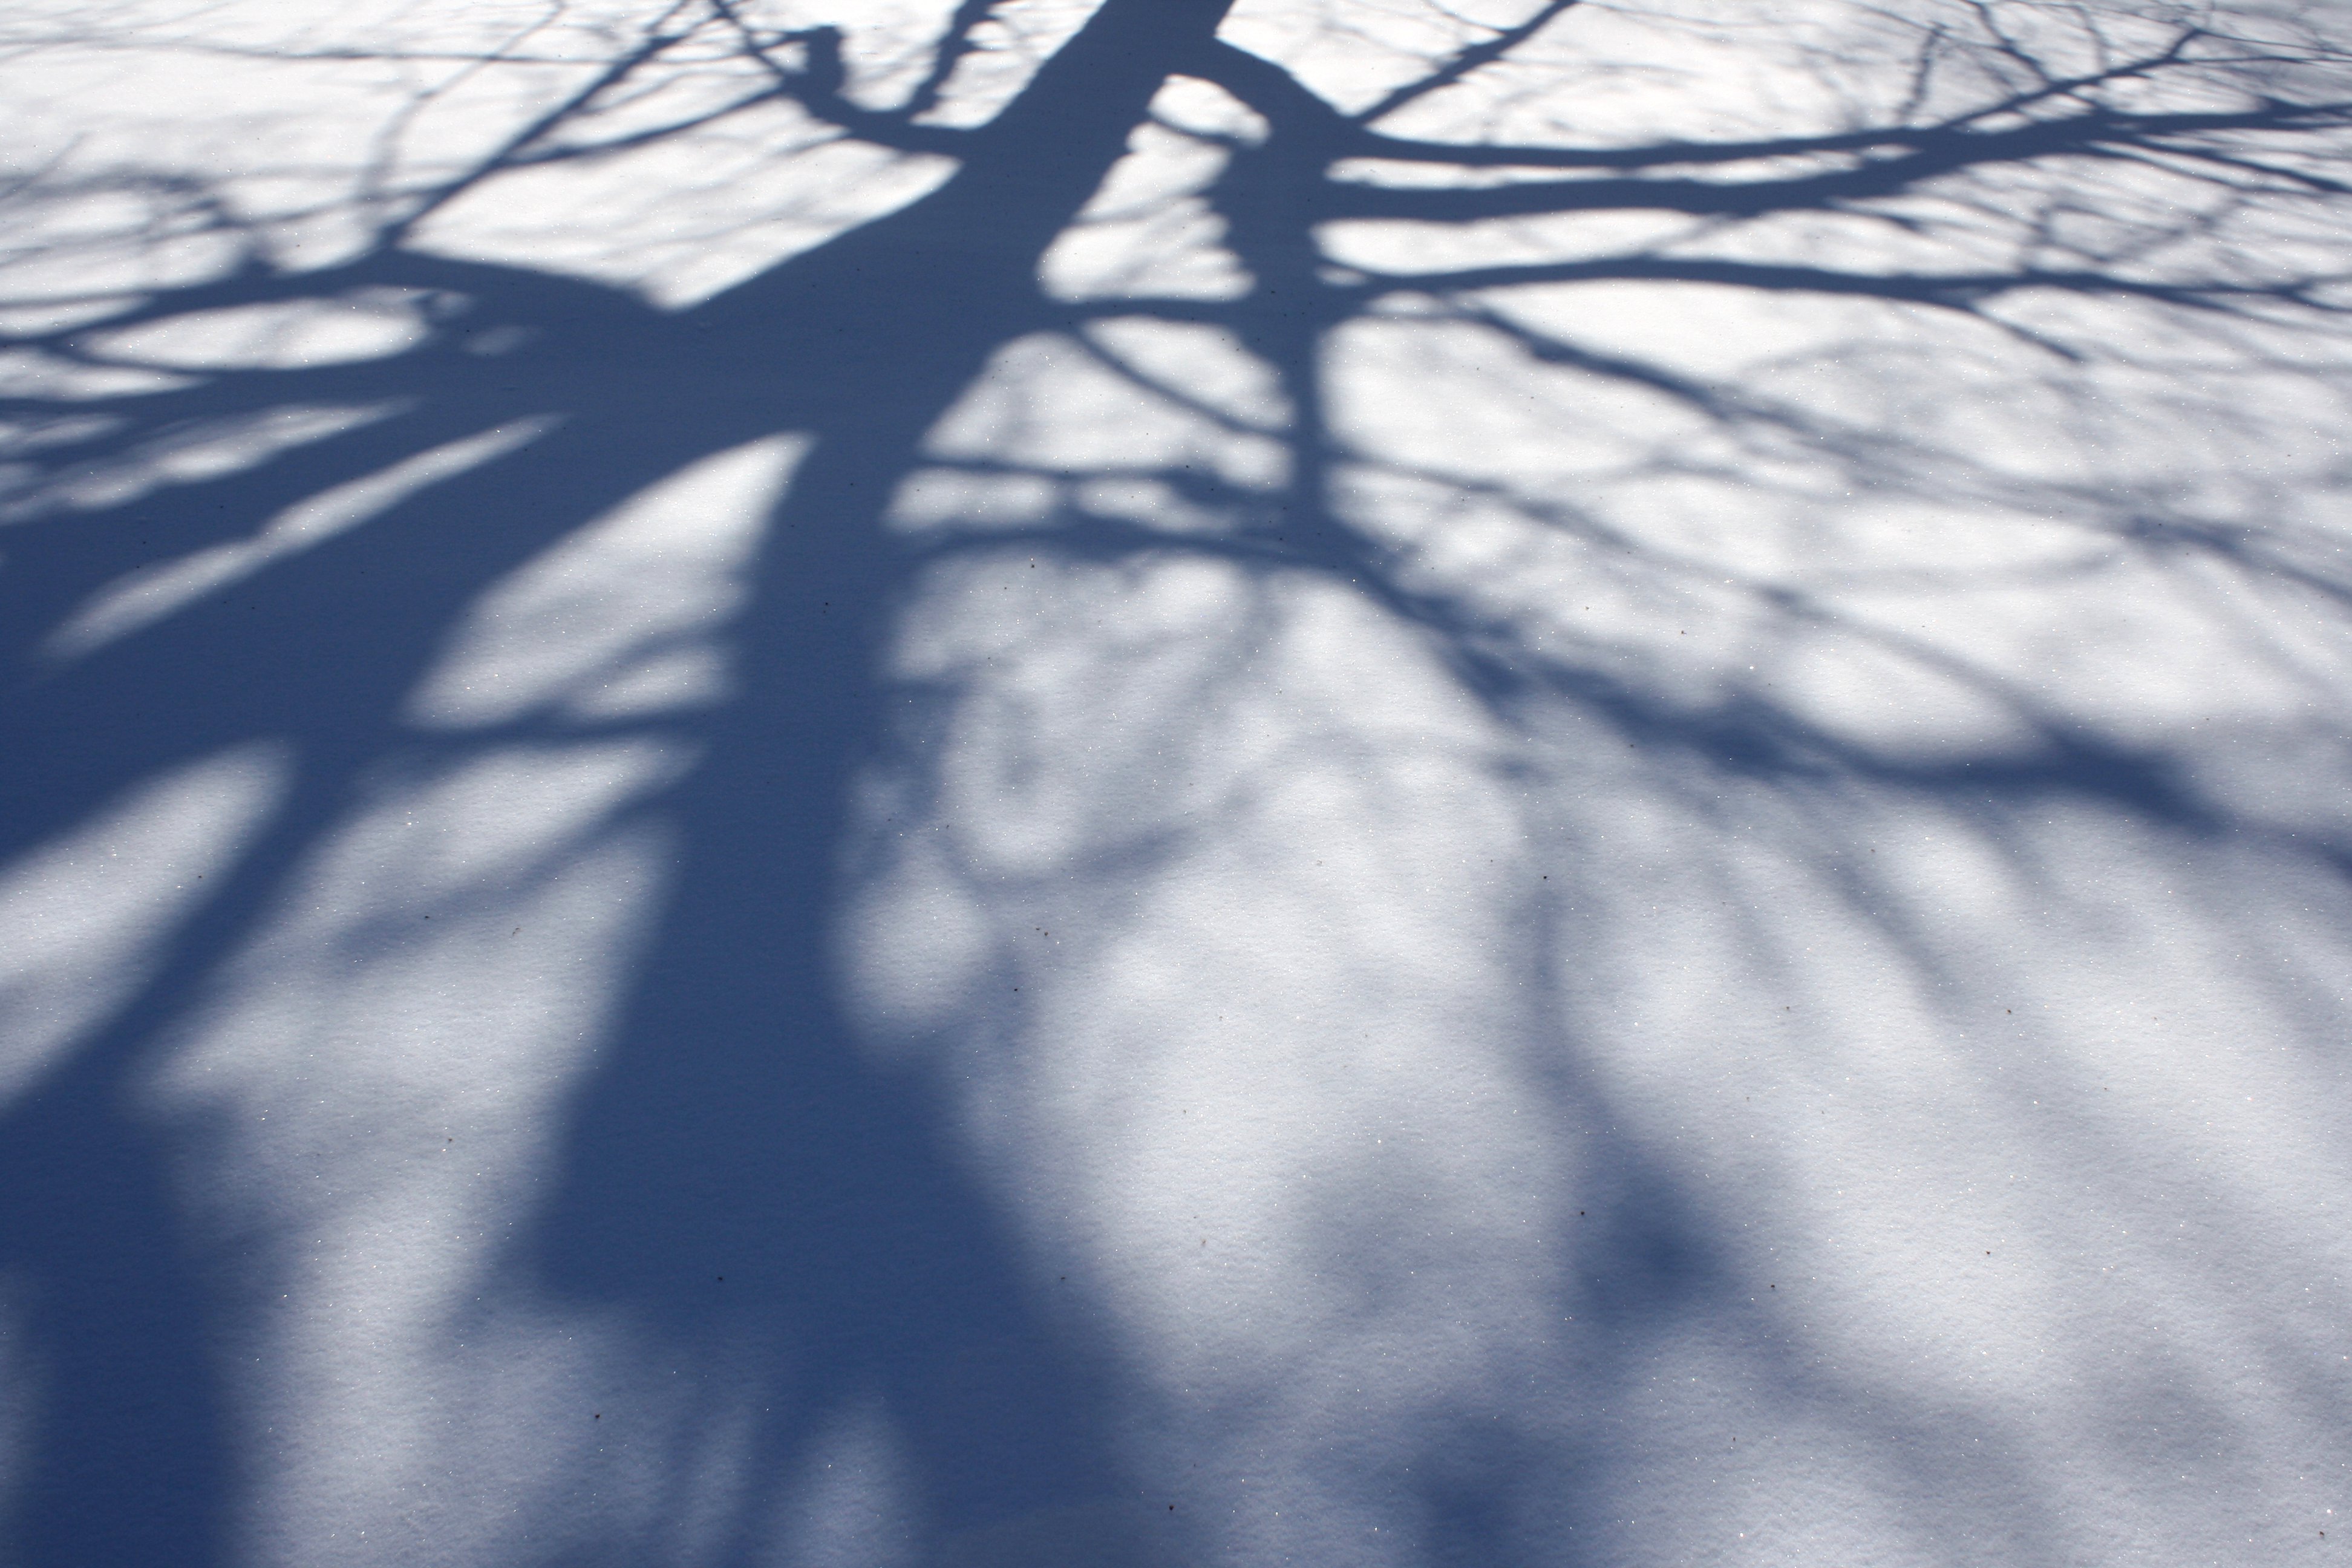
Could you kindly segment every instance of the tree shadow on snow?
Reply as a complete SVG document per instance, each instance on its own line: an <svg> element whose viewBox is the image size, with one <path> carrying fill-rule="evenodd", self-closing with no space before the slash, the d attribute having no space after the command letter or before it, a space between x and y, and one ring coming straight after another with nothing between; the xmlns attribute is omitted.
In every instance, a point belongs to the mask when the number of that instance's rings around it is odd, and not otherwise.
<svg viewBox="0 0 2352 1568"><path fill-rule="evenodd" d="M1330 264L1321 226L1377 221L1453 227L1563 213L1665 213L1710 221L1811 212L1896 226L1902 201L1969 174L2167 161L2210 187L2333 201L2339 187L2290 163L2352 119L2342 101L2279 92L2187 110L2124 107L2126 87L2201 68L2192 29L2105 73L2019 86L2005 101L1778 141L1581 148L1424 142L1372 123L1538 38L1570 8L1554 5L1358 113L1337 110L1272 64L1212 39L1221 5L1110 1L987 127L950 133L841 97L836 38L744 37L745 58L848 133L961 160L932 193L690 308L665 311L619 289L386 244L324 269L252 265L14 340L18 353L74 374L121 366L137 330L243 309L339 301L398 316L411 336L398 352L334 363L187 371L123 390L7 395L25 494L78 497L10 526L0 615L15 676L0 742L0 855L12 864L150 779L245 745L290 745L292 774L261 827L177 922L155 967L0 1118L0 1273L23 1290L38 1390L9 1533L26 1563L226 1563L239 1552L240 1501L263 1463L218 1346L246 1301L242 1263L271 1238L205 1231L184 1172L224 1128L153 1112L145 1086L338 825L398 779L436 776L505 746L639 740L694 760L675 782L548 847L526 879L631 820L671 825L676 862L598 1066L569 1107L553 1184L512 1246L514 1264L557 1298L604 1307L698 1384L635 1464L670 1481L639 1533L555 1548L562 1563L666 1563L688 1528L706 1426L757 1405L736 1457L752 1477L788 1475L860 1401L890 1412L936 1561L1179 1562L1203 1545L1120 1452L1120 1352L1042 1291L996 1194L959 1151L950 1086L866 1055L834 991L829 929L858 770L919 772L879 649L915 583L959 552L1013 546L1102 564L1197 557L1239 574L1338 584L1406 626L1503 722L1563 701L1645 763L1655 788L1704 815L1727 781L1769 789L1822 825L1857 790L1894 790L2005 817L2051 798L2087 803L2198 836L2260 830L2222 819L2164 753L2085 739L1990 670L1948 668L2036 733L2032 748L1940 763L1892 762L1761 690L1688 703L1590 649L1528 647L1507 615L1414 569L1411 552L1333 500L1342 470L1459 492L1460 477L1353 445L1324 405L1333 335L1386 310L1479 331L1511 359L1662 400L1738 448L1795 445L1864 486L2011 494L2015 483L1966 450L1904 448L1764 395L1580 342L1496 302L1520 285L1659 281L1895 304L2032 335L1996 309L2012 298L2126 300L2228 327L2328 314L2326 279L2258 268L2195 276L2043 244L2006 266L1853 268L1654 247L1568 259L1395 272ZM762 535L731 636L733 694L696 714L638 721L537 710L456 732L419 730L412 696L485 589L667 478L782 432L808 445ZM1285 405L1286 478L1256 488L1164 469L1145 474L1231 519L1223 529L1164 529L1089 507L1071 473L1029 472L1064 497L1034 529L909 539L882 521L939 421L1009 343L1137 319L1212 329L1271 374ZM1601 1348L1559 1397L1606 1402L1659 1334L1698 1319L1724 1322L1792 1405L1846 1397L1779 1355L1769 1321L1736 1318L1746 1267L1710 1209L1572 1065L1550 1081L1560 1110L1595 1127L1574 1201L1601 1212L1556 1293ZM1215 84L1264 121L1201 194L1252 289L1237 300L1046 297L1038 260L1096 193L1171 73ZM1536 1437L1495 1430L1431 1440L1444 1456L1422 1480L1427 1563L1610 1560L1610 1455L1593 1451L1529 1496ZM65 664L48 651L78 607L130 573L247 542L263 519L424 455L488 437L487 457ZM2128 499L2074 499L2127 551L2207 552L2341 600L2348 584L2256 535ZM255 441L314 410L356 410L225 472L173 469L173 442L251 423ZM2032 1513L2032 1485L2004 1458L1961 1458L1969 1435L1908 1432L1916 1466L1979 1465L1984 1489ZM1546 525L1665 578L1717 574L1617 537L1555 496ZM752 1562L772 1525L754 1484L700 1540L710 1562ZM1338 178L1346 159L1543 176L1426 188ZM1837 612L1759 596L1793 624ZM1016 1005L971 999L982 1035ZM2087 350L2050 340L2053 378ZM1105 359L1145 396L1171 390ZM1861 872L1854 909L1883 902Z"/></svg>

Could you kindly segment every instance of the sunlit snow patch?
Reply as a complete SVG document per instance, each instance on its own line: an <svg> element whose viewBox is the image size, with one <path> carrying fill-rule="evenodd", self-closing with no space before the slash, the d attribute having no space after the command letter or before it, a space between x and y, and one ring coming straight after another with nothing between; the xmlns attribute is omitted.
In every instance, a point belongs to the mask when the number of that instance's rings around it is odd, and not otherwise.
<svg viewBox="0 0 2352 1568"><path fill-rule="evenodd" d="M770 512L806 444L797 437L773 437L708 458L649 488L490 588L456 632L445 659L423 682L406 705L410 721L432 729L460 729L510 721L534 708L560 707L574 718L636 718L709 704L725 696L728 679L721 650L712 639L749 595L746 572Z"/></svg>

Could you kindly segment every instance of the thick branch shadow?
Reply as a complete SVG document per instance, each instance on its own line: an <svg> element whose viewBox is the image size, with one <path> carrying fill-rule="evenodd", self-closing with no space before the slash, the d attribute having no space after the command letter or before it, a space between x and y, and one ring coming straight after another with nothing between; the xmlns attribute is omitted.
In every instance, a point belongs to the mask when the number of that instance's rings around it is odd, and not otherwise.
<svg viewBox="0 0 2352 1568"><path fill-rule="evenodd" d="M891 675L898 621L945 574L1015 551L1087 571L1204 563L1255 593L1328 587L1407 633L1507 732L1565 710L1643 767L1649 797L1719 822L1727 787L1792 803L1791 854L1822 850L1853 800L1898 796L1973 814L2032 877L2013 819L2058 801L2194 841L2250 843L2343 874L2352 846L2231 809L2163 748L2092 735L1993 663L1622 530L1570 499L1368 444L1337 405L1341 338L1364 327L1468 331L1520 365L1669 405L1717 449L1639 458L1651 478L1803 453L1843 483L2060 507L2119 560L2187 555L2342 606L2352 581L2234 518L2019 479L1991 455L1889 434L1517 314L1519 289L1679 283L1955 315L2045 350L2053 379L2123 356L2009 302L2114 300L2194 322L2222 353L2256 353L2274 329L2338 331L2345 279L2328 268L2199 247L2211 226L2263 203L2335 213L2347 99L2284 93L2193 112L2130 105L2179 74L2200 86L2298 62L2191 27L2116 63L1857 131L1591 148L1444 142L1376 129L1574 17L1552 4L1344 116L1273 63L1213 40L1221 4L1111 0L982 128L949 132L930 118L992 7L966 4L900 111L846 97L837 32L765 32L733 6L675 7L632 53L462 178L392 201L381 247L323 269L247 268L11 339L36 375L0 399L14 440L0 627L11 676L0 736L0 866L58 842L147 781L247 746L289 746L286 780L233 866L171 922L148 966L0 1111L0 1276L22 1292L41 1393L7 1537L28 1563L225 1564L243 1558L256 1479L280 1458L248 1429L259 1395L227 1362L272 1234L223 1232L202 1182L234 1119L161 1114L152 1087L303 897L339 833L403 778L456 772L522 745L630 744L691 761L541 853L522 882L635 825L668 823L677 845L594 1068L563 1102L551 1171L498 1261L501 1287L611 1315L641 1357L688 1363L665 1408L615 1409L598 1436L672 1488L626 1531L546 1516L535 1561L590 1563L755 1560L775 1532L772 1493L863 1403L884 1407L902 1441L920 1561L1187 1562L1217 1542L1134 1458L1135 1349L1050 1280L946 1073L880 1055L840 994L837 917L873 850L859 790L896 780L913 818L947 820L939 726L986 678ZM765 84L850 136L961 161L929 195L690 307L666 311L623 289L415 248L423 221L501 174L553 161L604 91L688 40L726 36ZM1548 1280L1547 1310L1587 1327L1566 1400L1622 1400L1654 1345L1700 1324L1747 1356L1770 1401L1886 1437L1902 1487L1970 1464L2006 1520L2002 1561L2054 1561L2028 1462L1797 1361L1773 1309L1745 1306L1755 1268L1726 1216L1620 1110L1558 1020L1529 1051L1549 1118L1589 1130L1547 1213L1580 1237ZM804 446L746 568L723 700L617 716L551 701L467 727L419 721L416 694L489 589L678 474L783 435ZM1430 540L1351 497L1374 480L1506 512L1641 584L1714 588L1778 633L1832 634L1966 689L2029 739L1950 758L1890 757L1759 680L1694 699L1598 636L1580 642L1512 598L1507 572L1432 569ZM1237 299L1045 298L1037 273L1177 75L1216 85L1265 122L1198 192L1249 289ZM1601 1437L1471 1425L1475 1412L1419 1412L1435 1464L1392 1485L1421 1499L1420 1562L1608 1562L1623 1506ZM942 451L939 431L1015 346L1061 333L1093 373L1174 417L1282 447L1271 480L1156 459L1071 464ZM1349 223L1443 228L1605 212L1733 220L1600 255L1465 266L1383 263L1349 237ZM140 331L289 307L373 312L405 334L395 351L258 368L142 360ZM2156 172L2211 199L2105 247L2058 240L2069 184L2118 165ZM1101 335L1122 321L1200 331L1266 375L1279 416L1253 422ZM1748 223L1826 215L1968 260L1793 261L1740 250ZM942 475L1044 494L1014 520L911 528L893 506L916 479ZM1072 856L1071 883L1140 887L1215 830L1150 826ZM1840 870L1844 911L1933 978L1944 958L1876 872ZM989 972L943 1033L1011 1053L1041 1016ZM210 588L125 621L91 613L134 574L189 573L201 557ZM1249 669L1243 637L1207 650L1182 724L1216 709ZM696 1485L714 1428L740 1420L737 1484L709 1524ZM1431 190L1365 178L1367 162L1542 174ZM463 448L341 522L320 499ZM622 152L737 111L731 104L593 144ZM2034 192L1987 216L1966 182L2014 174ZM1579 1497L1535 1498L1531 1472L1565 1463ZM967 895L1015 905L973 858L959 865ZM1169 499L1138 508L1098 500L1105 478Z"/></svg>

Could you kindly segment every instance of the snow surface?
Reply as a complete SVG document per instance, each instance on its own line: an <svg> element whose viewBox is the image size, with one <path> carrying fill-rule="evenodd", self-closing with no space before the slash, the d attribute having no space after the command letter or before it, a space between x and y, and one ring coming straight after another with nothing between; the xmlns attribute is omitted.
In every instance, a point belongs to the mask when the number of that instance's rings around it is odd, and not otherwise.
<svg viewBox="0 0 2352 1568"><path fill-rule="evenodd" d="M2273 1564L2352 1550L2352 589L2345 114L2163 131L2148 119L2352 102L2352 39L2324 7L2131 1L1575 6L1440 91L1402 89L1532 14L1527 0L1242 0L1220 35L1290 85L1177 52L1199 0L629 5L24 3L0 25L0 1560L198 1568L386 1564ZM1939 121L1980 150L1893 191L1830 137ZM1402 142L1601 150L1579 169L1405 155ZM1338 135L1299 89L1401 140L1295 166L1282 150ZM2095 105L2110 130L2063 154L1982 150ZM1696 187L1819 178L1849 184L1712 213ZM827 23L840 28L839 129L770 87L818 95ZM1601 182L1591 202L1502 199L1562 176ZM1075 79L1046 63L1124 27ZM931 68L959 16L978 47Z"/></svg>

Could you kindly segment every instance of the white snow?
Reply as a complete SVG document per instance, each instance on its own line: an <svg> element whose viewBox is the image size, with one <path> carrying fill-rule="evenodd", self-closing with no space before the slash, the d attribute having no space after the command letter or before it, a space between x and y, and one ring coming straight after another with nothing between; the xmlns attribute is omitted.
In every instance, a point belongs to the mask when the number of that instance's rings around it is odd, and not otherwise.
<svg viewBox="0 0 2352 1568"><path fill-rule="evenodd" d="M457 280L189 309L0 363L0 594L14 594L0 741L0 1163L1 1311L0 1557L76 1562L55 1520L121 1435L101 1411L149 1365L143 1318L57 1260L109 1254L110 1194L151 1192L205 1373L187 1384L159 1517L211 1519L197 1568L385 1564L2179 1564L2319 1562L2352 1495L2352 597L2342 287L2216 310L2149 296L2338 265L2352 208L2310 183L2162 154L1965 170L1904 197L1736 216L1617 211L1323 223L1323 280L1577 261L1615 275L1381 293L1318 341L1309 400L1265 363L1284 312L1217 316L1259 281L1208 193L1285 127L1183 76L1039 268L1037 297L871 503L897 578L854 737L825 729L823 661L776 627L835 611L803 494L844 346L722 372L815 392L804 422L603 450L576 439L532 487L475 492L630 395L653 430L720 406L617 335L495 397L537 337L425 361ZM695 7L424 4L341 13L43 3L0 24L0 322L27 334L238 270L335 266L652 28L704 19L578 141L683 122L770 79ZM1698 2L1571 11L1506 59L1381 121L1396 137L1579 146L1811 136L1937 113L2095 63L2069 7ZM414 254L627 292L669 316L939 187L952 156L863 144L774 100L633 146L488 177L419 218ZM1244 0L1222 35L1352 112L1531 5ZM848 101L883 110L917 85L950 5L744 6L758 27L841 26ZM1090 12L1045 2L1003 5L924 124L982 124ZM2130 287L2012 290L1958 308L1754 281L1765 267L1937 276L2105 268ZM2281 7L2227 9L2285 96L2352 98ZM1349 187L1442 192L1557 177L1391 160L1340 165ZM1754 183L1849 164L1762 154L1574 175ZM842 745L845 816L816 863L776 848L833 807L781 779ZM2116 89L2147 112L2219 112L2248 100L2224 68ZM1990 16L2018 45L1913 74L1912 29ZM2352 142L2326 127L2226 143L2339 179ZM2173 6L2101 0L2111 50L2161 47ZM821 964L845 1029L756 1010ZM1360 557L1329 554L1290 489L1312 464ZM481 412L399 433L456 387ZM549 281L550 332L587 319ZM723 1079L672 1101L681 1061Z"/></svg>

